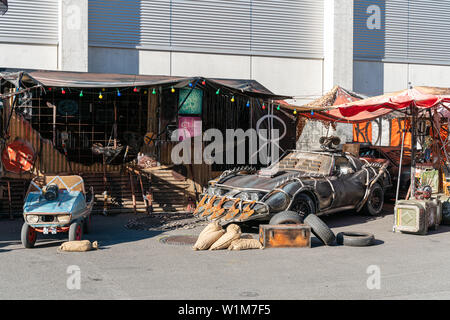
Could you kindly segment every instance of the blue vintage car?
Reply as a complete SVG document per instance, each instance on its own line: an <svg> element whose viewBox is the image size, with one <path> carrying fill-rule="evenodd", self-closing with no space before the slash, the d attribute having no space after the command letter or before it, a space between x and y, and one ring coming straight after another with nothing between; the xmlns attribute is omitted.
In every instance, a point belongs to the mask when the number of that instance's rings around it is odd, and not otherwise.
<svg viewBox="0 0 450 320"><path fill-rule="evenodd" d="M72 175L70 176L41 176L34 178L31 182L25 199L25 203L23 208L24 222L21 233L21 241L25 248L30 248L34 247L38 233L49 234L56 234L62 232L68 232L69 241L81 240L83 233L88 233L91 227L91 214L94 198L92 186L86 193L83 179L80 176Z"/></svg>

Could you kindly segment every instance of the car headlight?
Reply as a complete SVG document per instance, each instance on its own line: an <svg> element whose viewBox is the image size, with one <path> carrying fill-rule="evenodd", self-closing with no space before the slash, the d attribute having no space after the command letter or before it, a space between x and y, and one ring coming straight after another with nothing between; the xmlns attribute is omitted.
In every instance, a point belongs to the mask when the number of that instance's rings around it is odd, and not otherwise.
<svg viewBox="0 0 450 320"><path fill-rule="evenodd" d="M26 218L27 222L30 223L37 223L39 220L39 216L37 215L27 215Z"/></svg>
<svg viewBox="0 0 450 320"><path fill-rule="evenodd" d="M61 223L69 223L71 218L71 216L69 215L59 215L57 218L58 222Z"/></svg>

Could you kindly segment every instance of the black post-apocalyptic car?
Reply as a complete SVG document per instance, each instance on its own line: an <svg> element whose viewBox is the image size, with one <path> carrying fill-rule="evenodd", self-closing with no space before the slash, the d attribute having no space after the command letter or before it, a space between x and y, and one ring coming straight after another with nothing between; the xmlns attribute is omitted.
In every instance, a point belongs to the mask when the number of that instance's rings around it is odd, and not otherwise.
<svg viewBox="0 0 450 320"><path fill-rule="evenodd" d="M248 167L240 168L223 172L218 178L211 180L193 215L212 221L217 220L222 224L254 220L261 221L267 221L275 216L292 215L292 211L297 213L301 219L309 214L319 215L353 209L357 211L363 210L371 215L378 215L382 210L386 188L392 188L390 174L386 169L390 161L372 163L343 152L330 150L315 152L309 152L294 150L287 152L282 159L267 168L257 171Z"/></svg>

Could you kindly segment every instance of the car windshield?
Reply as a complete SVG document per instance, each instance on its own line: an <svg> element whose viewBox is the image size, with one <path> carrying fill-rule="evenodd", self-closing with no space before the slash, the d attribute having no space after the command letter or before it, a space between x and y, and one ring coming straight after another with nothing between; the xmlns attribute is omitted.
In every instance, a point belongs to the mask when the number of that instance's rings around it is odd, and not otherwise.
<svg viewBox="0 0 450 320"><path fill-rule="evenodd" d="M267 170L293 170L308 173L313 173L325 175L329 175L332 162L332 156L328 154L310 152L298 151L291 151L284 157L278 162L270 166Z"/></svg>

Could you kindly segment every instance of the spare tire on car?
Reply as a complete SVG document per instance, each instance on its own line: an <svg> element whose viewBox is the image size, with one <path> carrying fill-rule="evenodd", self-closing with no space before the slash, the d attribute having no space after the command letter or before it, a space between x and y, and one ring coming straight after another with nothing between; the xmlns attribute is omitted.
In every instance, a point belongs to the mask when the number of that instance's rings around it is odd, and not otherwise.
<svg viewBox="0 0 450 320"><path fill-rule="evenodd" d="M302 218L297 212L291 211L283 211L281 212L276 214L271 218L269 223L270 225L289 224L299 224L303 223L303 219Z"/></svg>
<svg viewBox="0 0 450 320"><path fill-rule="evenodd" d="M374 235L369 233L361 232L341 232L337 234L337 236L336 240L339 245L354 246L369 246L373 244L375 239Z"/></svg>
<svg viewBox="0 0 450 320"><path fill-rule="evenodd" d="M336 238L334 233L332 231L319 217L314 214L310 214L304 219L304 223L310 226L314 235L326 245L331 245L335 242Z"/></svg>

